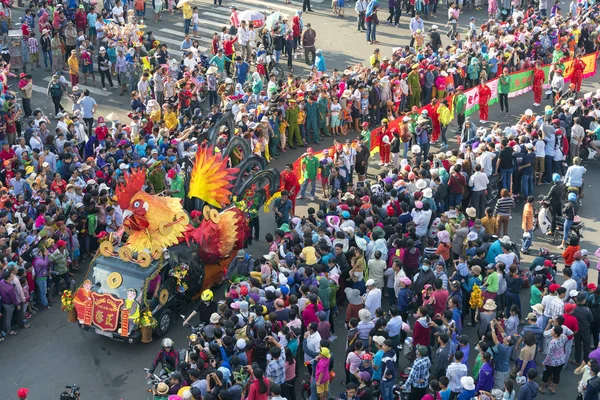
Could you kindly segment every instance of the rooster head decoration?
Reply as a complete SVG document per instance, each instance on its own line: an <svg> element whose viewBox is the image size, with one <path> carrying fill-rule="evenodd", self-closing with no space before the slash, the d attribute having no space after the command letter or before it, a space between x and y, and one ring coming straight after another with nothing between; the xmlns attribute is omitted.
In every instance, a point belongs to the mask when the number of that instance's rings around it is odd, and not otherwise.
<svg viewBox="0 0 600 400"><path fill-rule="evenodd" d="M134 251L141 251L145 249L153 250L160 249L177 244L187 229L189 219L182 206L179 199L148 194L142 190L145 180L145 171L140 169L133 169L131 173L124 173L125 183L117 186L116 192L118 203L123 212L123 226L129 237L127 241L128 246Z"/></svg>
<svg viewBox="0 0 600 400"><path fill-rule="evenodd" d="M189 186L188 197L191 198L196 197L217 208L221 208L230 204L231 189L234 185L230 182L235 179L239 168L227 168L228 157L223 157L220 153L214 154L214 148L211 146L198 149L195 162L193 169Z"/></svg>

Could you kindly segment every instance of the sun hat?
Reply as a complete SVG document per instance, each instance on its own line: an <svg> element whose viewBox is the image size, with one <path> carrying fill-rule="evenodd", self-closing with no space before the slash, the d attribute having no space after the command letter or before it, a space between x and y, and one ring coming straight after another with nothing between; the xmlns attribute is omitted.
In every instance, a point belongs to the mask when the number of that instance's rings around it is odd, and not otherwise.
<svg viewBox="0 0 600 400"><path fill-rule="evenodd" d="M354 305L358 305L363 304L363 300L358 289L348 288L346 288L344 292L345 292L347 298L350 304Z"/></svg>
<svg viewBox="0 0 600 400"><path fill-rule="evenodd" d="M475 388L474 380L473 377L467 376L463 376L460 380L461 385L462 385L465 390L474 390Z"/></svg>
<svg viewBox="0 0 600 400"><path fill-rule="evenodd" d="M382 345L386 339L382 336L373 336L372 340L379 345Z"/></svg>
<svg viewBox="0 0 600 400"><path fill-rule="evenodd" d="M467 215L472 218L475 218L476 216L477 211L476 210L474 207L469 207L465 210Z"/></svg>
<svg viewBox="0 0 600 400"><path fill-rule="evenodd" d="M427 186L427 185L426 181L422 179L418 179L415 185L417 189L422 190L426 188Z"/></svg>
<svg viewBox="0 0 600 400"><path fill-rule="evenodd" d="M217 313L212 313L210 317L210 323L211 323L215 324L219 322L220 318L219 314Z"/></svg>
<svg viewBox="0 0 600 400"><path fill-rule="evenodd" d="M485 303L482 308L487 311L492 311L496 309L498 307L493 299L487 299Z"/></svg>
<svg viewBox="0 0 600 400"><path fill-rule="evenodd" d="M542 315L544 310L544 306L540 303L536 304L531 307L537 314Z"/></svg>
<svg viewBox="0 0 600 400"><path fill-rule="evenodd" d="M156 390L156 394L161 395L167 395L169 388L167 384L163 382L160 382L157 386Z"/></svg>

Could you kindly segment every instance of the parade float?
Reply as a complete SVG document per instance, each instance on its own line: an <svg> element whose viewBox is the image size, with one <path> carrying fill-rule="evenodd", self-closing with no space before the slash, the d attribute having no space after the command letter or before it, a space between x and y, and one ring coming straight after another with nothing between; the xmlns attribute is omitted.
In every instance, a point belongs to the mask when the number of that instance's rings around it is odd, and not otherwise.
<svg viewBox="0 0 600 400"><path fill-rule="evenodd" d="M76 313L76 321L83 330L116 340L131 343L143 338L144 343L151 340L150 332L157 337L164 336L172 325L175 317L197 299L202 290L222 282L227 267L239 249L243 248L249 234L248 221L257 214L258 210L279 188L279 172L268 168L261 158L253 155L245 140L233 135L227 147L217 152L209 135L197 151L195 158L185 161L182 168L187 196L183 204L179 199L146 193L145 189L146 169L133 169L116 188L116 196L124 218L122 230L103 237L96 255L90 264L84 282L72 295L72 308ZM229 155L233 149L247 155L235 168L229 167ZM231 116L227 115L221 123L231 127Z"/></svg>

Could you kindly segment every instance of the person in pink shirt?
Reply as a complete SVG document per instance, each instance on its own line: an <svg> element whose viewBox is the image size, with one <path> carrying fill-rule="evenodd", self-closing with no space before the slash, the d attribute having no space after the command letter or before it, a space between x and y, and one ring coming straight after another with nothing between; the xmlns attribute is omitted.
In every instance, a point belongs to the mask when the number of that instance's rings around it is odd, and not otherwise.
<svg viewBox="0 0 600 400"><path fill-rule="evenodd" d="M309 326L312 321L318 324L319 320L316 314L324 309L321 303L318 303L318 296L312 293L308 295L309 304L306 307L302 312L302 320L305 327Z"/></svg>
<svg viewBox="0 0 600 400"><path fill-rule="evenodd" d="M330 358L331 356L329 348L322 347L317 358L317 362L315 370L315 376L316 382L317 394L320 400L325 400L328 398L330 377L329 368Z"/></svg>

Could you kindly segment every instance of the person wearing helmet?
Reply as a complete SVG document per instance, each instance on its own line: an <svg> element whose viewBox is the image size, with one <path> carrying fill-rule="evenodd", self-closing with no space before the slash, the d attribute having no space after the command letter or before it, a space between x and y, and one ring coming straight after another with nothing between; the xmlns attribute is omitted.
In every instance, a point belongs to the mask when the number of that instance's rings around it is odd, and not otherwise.
<svg viewBox="0 0 600 400"><path fill-rule="evenodd" d="M194 311L192 311L188 317L183 321L183 326L188 325L190 320L197 315L199 316L199 322L208 325L210 322L210 317L213 313L217 312L217 304L214 300L214 294L211 289L206 289L201 293L200 300Z"/></svg>
<svg viewBox="0 0 600 400"><path fill-rule="evenodd" d="M545 263L545 261L550 260L551 260L550 255L551 257L550 251L549 249L545 247L541 247L539 250L539 255L533 259L533 260L529 268L530 272L536 271L535 270L535 268L539 266L543 267Z"/></svg>
<svg viewBox="0 0 600 400"><path fill-rule="evenodd" d="M568 188L573 187L577 188L579 193L579 197L583 198L583 193L584 183L583 176L586 172L586 168L581 165L581 158L576 155L573 159L573 164L567 170L565 176L565 183Z"/></svg>
<svg viewBox="0 0 600 400"><path fill-rule="evenodd" d="M148 378L153 374L159 363L163 366L159 374L161 376L177 370L179 363L179 353L174 347L174 342L169 338L164 338L161 342L161 348L157 355L154 359L151 367L148 372Z"/></svg>
<svg viewBox="0 0 600 400"><path fill-rule="evenodd" d="M565 218L563 228L563 235L562 242L559 248L564 249L566 248L566 243L569 236L571 226L572 226L577 215L577 211L575 206L577 201L577 195L574 193L569 193L567 197L567 202L562 210L562 213Z"/></svg>
<svg viewBox="0 0 600 400"><path fill-rule="evenodd" d="M556 226L556 221L558 216L562 216L562 202L564 198L566 191L565 185L561 181L561 176L557 173L552 174L552 180L553 184L548 193L543 200L550 203L550 211L552 215L551 229L547 233L547 235L551 236Z"/></svg>

